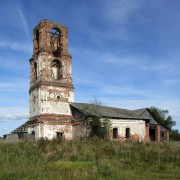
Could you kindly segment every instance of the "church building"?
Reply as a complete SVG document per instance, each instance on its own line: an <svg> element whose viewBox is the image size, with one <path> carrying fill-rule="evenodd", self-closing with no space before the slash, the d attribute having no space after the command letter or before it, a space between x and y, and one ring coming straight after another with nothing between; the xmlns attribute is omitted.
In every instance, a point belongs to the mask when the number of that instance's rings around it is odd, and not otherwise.
<svg viewBox="0 0 180 180"><path fill-rule="evenodd" d="M29 101L29 120L24 124L13 131L10 135L6 135L7 139L19 138L20 139L34 139L45 138L50 139L57 138L61 138L69 140L88 136L87 123L90 121L94 114L94 110L96 110L102 119L108 118L111 123L111 127L110 138L115 140L136 139L142 141L147 141L151 140L154 141L169 140L169 132L168 128L159 123L152 115L148 108L133 110L129 110L98 105L94 104L78 103L74 103L74 89L71 72L72 62L72 58L68 48L68 29L66 26L47 20L43 20L33 29L33 34L34 38L33 43L33 54L30 60L30 78Z"/></svg>

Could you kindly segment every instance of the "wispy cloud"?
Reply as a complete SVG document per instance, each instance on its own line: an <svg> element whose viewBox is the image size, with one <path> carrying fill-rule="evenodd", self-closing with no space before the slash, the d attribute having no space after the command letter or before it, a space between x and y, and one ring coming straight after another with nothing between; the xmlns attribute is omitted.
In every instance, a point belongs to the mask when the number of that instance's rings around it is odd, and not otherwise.
<svg viewBox="0 0 180 180"><path fill-rule="evenodd" d="M27 91L27 90L29 86L28 82L20 80L16 80L13 82L1 82L0 85L0 92L4 91L7 92L17 92L15 93L19 92L22 92Z"/></svg>
<svg viewBox="0 0 180 180"><path fill-rule="evenodd" d="M102 4L103 12L103 18L106 23L106 26L104 30L99 32L101 32L102 39L103 38L109 40L115 39L122 42L128 42L133 40L130 38L132 34L130 32L129 26L130 22L129 20L139 8L140 4L138 1L130 0L112 0L114 1L109 0L107 1L103 1L103 6Z"/></svg>
<svg viewBox="0 0 180 180"><path fill-rule="evenodd" d="M75 17L73 17L78 19L78 25L77 27L78 31L82 31L82 37L84 34L84 29L86 29L86 31L85 31L88 36L85 38L87 39L96 46L103 48L105 44L103 43L107 40L117 39L121 41L127 41L129 38L128 22L128 18L132 17L134 12L138 9L139 5L138 1L130 0L109 0L103 1L101 0L99 1L101 8L96 8L93 3L89 3L89 7L85 2L86 6L85 4L79 11L75 13Z"/></svg>
<svg viewBox="0 0 180 180"><path fill-rule="evenodd" d="M23 52L32 53L32 46L30 34L27 23L27 21L21 7L20 8L20 4L19 7L16 8L20 19L21 25L23 27L25 34L27 38L27 41L24 40L26 39L22 39L22 34L19 34L19 38L14 40L13 42L12 38L13 40L13 36L8 36L6 39L2 37L0 37L0 48L5 49L13 50L15 51L19 51ZM18 30L17 32L19 32Z"/></svg>
<svg viewBox="0 0 180 180"><path fill-rule="evenodd" d="M21 20L22 24L23 27L26 35L28 39L29 42L31 40L30 35L30 34L27 22L25 15L23 12L22 8L20 7L18 7L17 10Z"/></svg>
<svg viewBox="0 0 180 180"><path fill-rule="evenodd" d="M153 57L148 57L140 55L132 54L128 56L115 56L108 54L104 54L103 56L102 54L101 60L102 60L106 63L111 64L118 65L121 67L125 67L123 66L130 67L134 67L144 71L150 72L155 71L160 73L162 72L170 73L174 73L172 74L179 72L180 69L178 65L177 67L178 62L172 58L170 62L170 60L165 58L163 59L161 59Z"/></svg>
<svg viewBox="0 0 180 180"><path fill-rule="evenodd" d="M86 85L87 84L92 86L93 85L98 85L99 83L99 82L87 79L79 78L73 78L75 83L78 84Z"/></svg>
<svg viewBox="0 0 180 180"><path fill-rule="evenodd" d="M146 63L149 62L145 60L146 58L142 56L138 57L140 56L127 56L129 57L125 56L117 56L109 54L103 54L101 58L105 63L113 64L117 65L126 66L137 66L142 65L140 66L144 68L146 65Z"/></svg>
<svg viewBox="0 0 180 180"><path fill-rule="evenodd" d="M29 42L24 43L20 42L15 42L6 40L6 41L0 39L0 48L13 50L16 51L26 52L31 53L32 51L32 43L27 43Z"/></svg>
<svg viewBox="0 0 180 180"><path fill-rule="evenodd" d="M180 79L172 78L174 79L168 79L164 80L164 84L173 85L175 85L180 84Z"/></svg>
<svg viewBox="0 0 180 180"><path fill-rule="evenodd" d="M28 113L25 113L21 114L12 114L0 115L0 122L4 122L12 120L17 120L28 119L29 115Z"/></svg>
<svg viewBox="0 0 180 180"><path fill-rule="evenodd" d="M137 9L139 5L138 2L139 1L130 0L126 1L128 0L115 0L113 1L106 1L105 3L103 2L105 4L106 12L106 16L108 20L109 18L109 21L116 23L122 23L126 22L128 17L133 14L133 11Z"/></svg>
<svg viewBox="0 0 180 180"><path fill-rule="evenodd" d="M126 85L122 86L112 85L106 85L102 88L102 92L103 91L105 92L102 94L112 95L116 96L117 95L125 96L127 99L127 95L128 96L132 98L132 95L136 97L136 96L140 96L141 94L141 99L145 93L142 89L138 89L132 86L128 86Z"/></svg>

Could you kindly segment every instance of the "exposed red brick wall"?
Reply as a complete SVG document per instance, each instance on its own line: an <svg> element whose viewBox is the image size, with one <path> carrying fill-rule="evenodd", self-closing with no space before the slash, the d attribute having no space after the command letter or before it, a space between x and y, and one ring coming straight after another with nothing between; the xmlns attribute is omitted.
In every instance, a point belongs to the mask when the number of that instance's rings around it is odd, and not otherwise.
<svg viewBox="0 0 180 180"><path fill-rule="evenodd" d="M169 141L169 130L167 130L166 133L166 140Z"/></svg>
<svg viewBox="0 0 180 180"><path fill-rule="evenodd" d="M146 130L146 134L145 141L149 141L150 140L149 133L149 123L146 123L145 128Z"/></svg>
<svg viewBox="0 0 180 180"><path fill-rule="evenodd" d="M130 137L130 139L134 140L138 140L139 139L139 135L137 134L132 134Z"/></svg>
<svg viewBox="0 0 180 180"><path fill-rule="evenodd" d="M157 124L156 131L156 139L154 139L158 142L160 142L160 124Z"/></svg>

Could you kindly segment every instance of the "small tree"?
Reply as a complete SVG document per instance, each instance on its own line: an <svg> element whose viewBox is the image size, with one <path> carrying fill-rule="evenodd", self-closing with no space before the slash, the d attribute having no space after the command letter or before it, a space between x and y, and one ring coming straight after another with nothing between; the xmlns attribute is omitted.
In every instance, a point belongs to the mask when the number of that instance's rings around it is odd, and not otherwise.
<svg viewBox="0 0 180 180"><path fill-rule="evenodd" d="M106 118L102 119L101 117L97 116L93 116L90 122L90 137L97 136L100 138L105 139L107 139L109 137L109 133L111 125L110 124L110 120Z"/></svg>
<svg viewBox="0 0 180 180"><path fill-rule="evenodd" d="M109 137L109 133L111 128L111 124L109 119L108 118L104 118L102 117L100 109L101 109L102 103L95 97L93 101L91 101L92 106L90 107L89 108L91 116L90 118L89 129L89 135L90 137L97 136L100 138L105 139L107 139Z"/></svg>
<svg viewBox="0 0 180 180"><path fill-rule="evenodd" d="M172 118L169 114L168 116L169 111L167 110L163 110L153 106L153 107L150 108L150 110L152 114L157 120L157 121L171 130L173 125L174 127L176 124L176 123Z"/></svg>
<svg viewBox="0 0 180 180"><path fill-rule="evenodd" d="M178 130L177 129L175 130L171 130L170 137L171 140L180 141L180 134Z"/></svg>

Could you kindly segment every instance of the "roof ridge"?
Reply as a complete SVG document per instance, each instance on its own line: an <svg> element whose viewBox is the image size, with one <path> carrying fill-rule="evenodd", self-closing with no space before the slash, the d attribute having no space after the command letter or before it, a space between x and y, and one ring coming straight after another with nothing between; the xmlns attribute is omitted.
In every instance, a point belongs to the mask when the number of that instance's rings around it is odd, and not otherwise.
<svg viewBox="0 0 180 180"><path fill-rule="evenodd" d="M101 105L89 103L73 103L75 102L71 103L72 104L79 104L92 105L103 107L107 108L106 107L108 108L117 109L129 111L133 112L135 110L130 110L122 108L120 108L109 106Z"/></svg>
<svg viewBox="0 0 180 180"><path fill-rule="evenodd" d="M113 107L105 106L87 103L71 103L72 107L74 107L80 110L84 110L84 111L92 113L94 108L95 113L97 110L99 114L102 114L100 115L106 117L123 118L131 118L136 119L141 117L139 116L138 116L136 112L132 110L125 109Z"/></svg>

